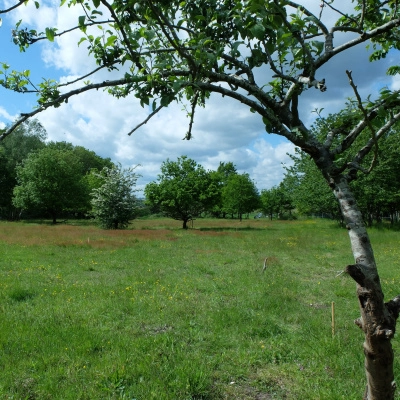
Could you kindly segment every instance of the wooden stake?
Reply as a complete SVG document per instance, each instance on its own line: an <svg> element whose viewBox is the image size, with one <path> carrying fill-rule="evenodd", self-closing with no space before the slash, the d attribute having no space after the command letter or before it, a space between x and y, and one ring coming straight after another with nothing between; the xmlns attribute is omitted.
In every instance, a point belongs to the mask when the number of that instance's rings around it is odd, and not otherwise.
<svg viewBox="0 0 400 400"><path fill-rule="evenodd" d="M331 304L332 323L332 337L334 337L335 333L335 304L333 301Z"/></svg>

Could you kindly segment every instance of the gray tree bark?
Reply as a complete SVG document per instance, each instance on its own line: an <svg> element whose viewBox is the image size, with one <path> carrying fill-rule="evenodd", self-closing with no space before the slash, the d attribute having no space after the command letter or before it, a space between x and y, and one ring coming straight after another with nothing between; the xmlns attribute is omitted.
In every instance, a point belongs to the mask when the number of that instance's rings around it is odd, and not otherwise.
<svg viewBox="0 0 400 400"><path fill-rule="evenodd" d="M365 335L364 348L367 384L363 400L394 400L396 385L394 380L393 365L394 356L391 341L394 335L400 307L400 295L387 303L384 302L384 297L372 247L365 225L353 194L345 176L340 175L330 180L330 184L336 197L339 202L350 238L355 264L346 266L346 271L355 281L361 316L354 322L361 328Z"/></svg>

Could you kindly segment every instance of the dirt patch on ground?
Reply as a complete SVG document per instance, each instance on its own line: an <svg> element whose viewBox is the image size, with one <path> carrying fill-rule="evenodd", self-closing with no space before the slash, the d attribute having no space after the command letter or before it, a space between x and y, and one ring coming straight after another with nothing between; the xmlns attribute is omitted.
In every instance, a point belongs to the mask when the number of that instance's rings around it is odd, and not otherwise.
<svg viewBox="0 0 400 400"><path fill-rule="evenodd" d="M104 230L94 227L84 227L68 225L28 225L10 224L2 227L0 234L0 241L10 244L17 244L25 246L45 245L66 246L74 245L98 248L112 248L130 246L142 240L176 240L178 239L171 230L165 229L145 229L123 230Z"/></svg>

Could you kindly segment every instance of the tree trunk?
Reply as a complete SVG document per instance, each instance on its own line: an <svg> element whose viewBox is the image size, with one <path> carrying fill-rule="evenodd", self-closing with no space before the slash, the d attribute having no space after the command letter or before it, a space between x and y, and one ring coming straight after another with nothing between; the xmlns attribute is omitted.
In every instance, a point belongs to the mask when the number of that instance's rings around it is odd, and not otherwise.
<svg viewBox="0 0 400 400"><path fill-rule="evenodd" d="M183 219L183 229L188 229L187 224L188 219Z"/></svg>
<svg viewBox="0 0 400 400"><path fill-rule="evenodd" d="M400 304L400 296L384 304L384 298L372 248L366 228L352 192L345 177L339 176L330 182L335 195L339 202L350 238L352 250L355 260L355 264L346 267L346 272L356 281L361 317L354 322L363 330L365 336L364 349L367 384L363 400L393 400L396 386L394 381L393 364L394 357L391 342L394 335L396 323L399 314Z"/></svg>
<svg viewBox="0 0 400 400"><path fill-rule="evenodd" d="M57 214L55 210L51 210L50 213L50 214L52 218L52 222L54 225L57 224Z"/></svg>

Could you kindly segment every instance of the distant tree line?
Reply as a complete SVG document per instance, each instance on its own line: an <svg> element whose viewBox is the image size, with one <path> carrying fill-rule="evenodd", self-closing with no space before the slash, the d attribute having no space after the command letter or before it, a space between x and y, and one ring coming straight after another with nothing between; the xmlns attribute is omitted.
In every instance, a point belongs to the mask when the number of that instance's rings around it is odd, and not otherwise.
<svg viewBox="0 0 400 400"><path fill-rule="evenodd" d="M239 174L233 162L221 162L216 170L206 171L203 166L186 156L179 157L176 161L169 160L163 161L157 181L148 184L145 189L145 199L138 199L134 193L138 175L134 168L124 169L107 158L102 158L94 152L67 142L46 142L46 132L38 121L34 120L22 125L12 134L0 143L0 219L15 220L21 218L50 217L55 224L59 218L72 217L76 218L93 217L104 228L113 229L126 227L131 219L150 214L160 214L183 222L183 228L188 228L188 222L201 216L241 219L255 211L261 216L271 219L291 219L300 215L332 218L342 222L342 214L336 200L327 184L308 155L298 149L292 157L293 165L287 168L282 182L277 186L259 191L248 173ZM361 176L350 184L357 196L364 218L368 225L387 219L393 224L398 223L400 215L400 131L396 130L388 133L386 138L370 157L375 166L370 173ZM325 135L326 120L319 120L313 128L317 134Z"/></svg>
<svg viewBox="0 0 400 400"><path fill-rule="evenodd" d="M368 155L368 163L374 167L350 182L351 187L354 192L365 223L370 227L374 222L379 223L386 219L393 225L399 223L400 211L400 130L395 129L388 132L384 141L377 143L372 153ZM293 166L287 168L284 179L278 187L271 189L268 193L275 191L283 193L288 200L285 204L299 215L312 215L333 218L342 222L342 215L337 201L334 197L331 190L323 177L318 171L310 156L298 149L295 154L291 156L294 162ZM327 127L332 125L338 117L329 116L327 120L318 120L313 128L316 135L322 137L326 134ZM353 156L349 150L336 161L346 165ZM279 212L279 207L275 207L274 212ZM338 142L342 139L338 137Z"/></svg>
<svg viewBox="0 0 400 400"><path fill-rule="evenodd" d="M248 174L239 174L232 162L221 162L216 171L207 171L195 161L185 156L181 156L175 161L167 160L161 164L161 173L158 177L157 182L151 182L145 187L146 204L150 207L153 213L159 213L177 220L183 221L183 228L188 228L188 222L202 215L210 215L216 217L226 217L227 215L241 219L243 215L258 209L260 205L259 194L254 182L250 178Z"/></svg>
<svg viewBox="0 0 400 400"><path fill-rule="evenodd" d="M102 158L94 152L67 142L46 142L46 132L39 122L34 120L21 125L15 132L0 143L0 215L2 219L14 220L22 218L50 217L55 224L60 217L93 217L103 228L118 228L125 227L129 220L134 218L137 207L134 189L138 175L131 169L123 170L120 165L116 165L108 158Z"/></svg>

